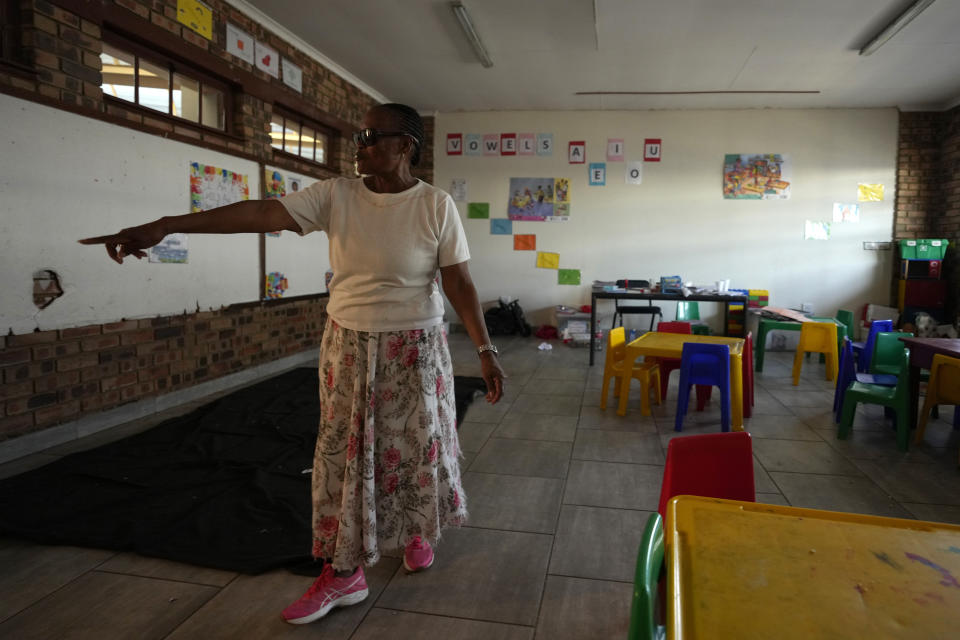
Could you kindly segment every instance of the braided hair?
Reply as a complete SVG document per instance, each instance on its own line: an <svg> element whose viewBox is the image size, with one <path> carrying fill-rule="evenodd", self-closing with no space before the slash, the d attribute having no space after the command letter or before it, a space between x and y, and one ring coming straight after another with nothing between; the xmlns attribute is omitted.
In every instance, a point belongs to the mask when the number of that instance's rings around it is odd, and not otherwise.
<svg viewBox="0 0 960 640"><path fill-rule="evenodd" d="M411 154L410 161L411 166L416 166L420 158L420 151L423 144L425 136L423 122L416 110L409 106L397 103L382 104L377 107L390 111L396 118L398 129L403 132L408 134L414 141L414 149Z"/></svg>

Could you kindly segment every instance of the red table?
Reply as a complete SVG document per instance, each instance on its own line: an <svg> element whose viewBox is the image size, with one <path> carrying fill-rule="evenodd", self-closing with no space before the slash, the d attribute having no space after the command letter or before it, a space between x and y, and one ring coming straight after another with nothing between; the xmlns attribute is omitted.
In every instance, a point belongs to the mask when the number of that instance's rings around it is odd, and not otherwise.
<svg viewBox="0 0 960 640"><path fill-rule="evenodd" d="M916 429L919 403L919 393L920 369L930 369L934 354L943 354L951 357L960 358L960 339L940 338L900 337L910 350L910 427Z"/></svg>

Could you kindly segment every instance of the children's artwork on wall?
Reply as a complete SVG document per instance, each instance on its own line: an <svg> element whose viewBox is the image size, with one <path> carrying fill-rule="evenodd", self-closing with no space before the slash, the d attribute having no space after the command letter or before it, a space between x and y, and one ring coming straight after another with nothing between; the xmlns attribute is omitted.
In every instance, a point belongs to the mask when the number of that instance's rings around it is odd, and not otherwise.
<svg viewBox="0 0 960 640"><path fill-rule="evenodd" d="M177 0L177 21L208 40L212 40L212 11L210 7L198 0Z"/></svg>
<svg viewBox="0 0 960 640"><path fill-rule="evenodd" d="M629 185L638 185L642 184L642 180L643 162L634 161L627 163L625 173L625 182Z"/></svg>
<svg viewBox="0 0 960 640"><path fill-rule="evenodd" d="M662 149L661 146L661 139L654 139L645 139L644 144L644 162L660 162Z"/></svg>
<svg viewBox="0 0 960 640"><path fill-rule="evenodd" d="M188 235L183 233L174 233L168 235L158 244L149 249L148 254L150 263L175 263L184 264L188 262Z"/></svg>
<svg viewBox="0 0 960 640"><path fill-rule="evenodd" d="M500 139L498 134L483 134L483 155L494 155L498 156L499 154Z"/></svg>
<svg viewBox="0 0 960 640"><path fill-rule="evenodd" d="M536 154L542 156L551 156L553 153L553 133L537 133L537 147Z"/></svg>
<svg viewBox="0 0 960 640"><path fill-rule="evenodd" d="M489 203L468 203L468 219L489 219Z"/></svg>
<svg viewBox="0 0 960 640"><path fill-rule="evenodd" d="M805 223L804 240L830 240L831 226L829 222L821 221L815 221L807 220Z"/></svg>
<svg viewBox="0 0 960 640"><path fill-rule="evenodd" d="M295 193L301 190L301 178L295 177L289 177L288 183L290 188L289 189L289 193Z"/></svg>
<svg viewBox="0 0 960 640"><path fill-rule="evenodd" d="M608 138L607 143L607 151L606 160L609 162L620 161L620 162L624 161L624 139L620 138Z"/></svg>
<svg viewBox="0 0 960 640"><path fill-rule="evenodd" d="M555 222L564 221L570 218L570 203L555 203L554 208L554 216L547 221Z"/></svg>
<svg viewBox="0 0 960 640"><path fill-rule="evenodd" d="M575 164L582 164L586 162L585 147L585 141L571 141L568 145L568 163Z"/></svg>
<svg viewBox="0 0 960 640"><path fill-rule="evenodd" d="M490 218L491 226L491 235L512 235L512 220L505 218Z"/></svg>
<svg viewBox="0 0 960 640"><path fill-rule="evenodd" d="M464 141L464 145L465 155L477 156L482 154L482 137L478 134L466 134Z"/></svg>
<svg viewBox="0 0 960 640"><path fill-rule="evenodd" d="M536 251L536 234L518 234L513 236L514 240L514 251Z"/></svg>
<svg viewBox="0 0 960 640"><path fill-rule="evenodd" d="M519 133L517 136L517 146L519 155L534 155L536 152L536 139L533 133Z"/></svg>
<svg viewBox="0 0 960 640"><path fill-rule="evenodd" d="M281 58L282 76L283 83L299 93L302 93L302 69L287 58Z"/></svg>
<svg viewBox="0 0 960 640"><path fill-rule="evenodd" d="M275 299L282 298L284 291L289 288L287 279L282 272L271 272L266 275L264 298L269 299Z"/></svg>
<svg viewBox="0 0 960 640"><path fill-rule="evenodd" d="M589 186L605 186L606 164L604 163L590 163L589 168Z"/></svg>
<svg viewBox="0 0 960 640"><path fill-rule="evenodd" d="M276 50L272 48L257 39L255 42L255 64L256 68L261 70L276 78L279 77L279 56Z"/></svg>
<svg viewBox="0 0 960 640"><path fill-rule="evenodd" d="M559 253L543 252L537 252L537 262L536 264L537 268L552 269L559 269Z"/></svg>
<svg viewBox="0 0 960 640"><path fill-rule="evenodd" d="M581 285L581 274L579 269L558 269L558 285Z"/></svg>
<svg viewBox="0 0 960 640"><path fill-rule="evenodd" d="M455 179L457 178L451 180L451 185L450 194L453 200L463 202L467 200L467 183L466 179Z"/></svg>
<svg viewBox="0 0 960 640"><path fill-rule="evenodd" d="M276 199L286 195L285 176L279 172L267 168L264 171L264 199Z"/></svg>
<svg viewBox="0 0 960 640"><path fill-rule="evenodd" d="M226 26L226 48L227 52L249 64L253 65L254 61L254 37L240 29L234 25L228 23Z"/></svg>
<svg viewBox="0 0 960 640"><path fill-rule="evenodd" d="M554 207L557 179L546 177L540 178L511 178L510 182L509 201L507 213L509 218L513 220L544 221L553 220L557 215Z"/></svg>
<svg viewBox="0 0 960 640"><path fill-rule="evenodd" d="M884 185L879 183L875 184L860 183L858 186L858 201L863 202L879 202L884 200Z"/></svg>
<svg viewBox="0 0 960 640"><path fill-rule="evenodd" d="M781 154L726 154L724 158L723 183L723 198L728 199L764 200L769 199L790 199L790 167L788 159Z"/></svg>
<svg viewBox="0 0 960 640"><path fill-rule="evenodd" d="M860 208L858 204L843 203L835 202L833 205L833 222L838 223L850 222L859 223L860 219Z"/></svg>
<svg viewBox="0 0 960 640"><path fill-rule="evenodd" d="M224 169L220 169L213 166L192 162L190 176L191 212L199 212L249 199L249 189L247 176Z"/></svg>
<svg viewBox="0 0 960 640"><path fill-rule="evenodd" d="M565 178L556 178L554 187L555 189L555 203L570 203L570 194L569 179Z"/></svg>

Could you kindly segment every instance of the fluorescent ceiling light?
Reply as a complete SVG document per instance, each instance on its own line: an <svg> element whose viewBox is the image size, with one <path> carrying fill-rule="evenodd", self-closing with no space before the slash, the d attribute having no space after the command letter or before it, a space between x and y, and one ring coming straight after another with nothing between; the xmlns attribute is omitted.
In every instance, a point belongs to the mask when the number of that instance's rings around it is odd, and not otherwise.
<svg viewBox="0 0 960 640"><path fill-rule="evenodd" d="M935 0L917 0L908 8L868 42L858 53L862 56L867 56L873 53L894 36L922 12L932 4Z"/></svg>
<svg viewBox="0 0 960 640"><path fill-rule="evenodd" d="M466 37L483 67L488 68L493 67L493 62L490 57L473 24L466 7L462 1L458 0L453 0L450 5Z"/></svg>

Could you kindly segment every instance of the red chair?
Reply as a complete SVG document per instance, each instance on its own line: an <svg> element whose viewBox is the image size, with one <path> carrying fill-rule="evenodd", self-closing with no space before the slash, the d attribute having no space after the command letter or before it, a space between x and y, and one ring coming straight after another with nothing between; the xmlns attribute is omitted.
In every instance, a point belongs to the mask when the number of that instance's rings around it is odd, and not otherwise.
<svg viewBox="0 0 960 640"><path fill-rule="evenodd" d="M681 360L678 358L657 358L660 369L660 391L661 401L666 400L670 371L679 370L681 365ZM660 322L657 327L657 332L673 333L678 334L692 334L691 323L680 321L674 321L672 322Z"/></svg>
<svg viewBox="0 0 960 640"><path fill-rule="evenodd" d="M658 510L663 517L668 500L677 495L688 495L755 502L754 473L751 439L747 432L730 432L679 437L674 438L669 442Z"/></svg>
<svg viewBox="0 0 960 640"><path fill-rule="evenodd" d="M755 404L754 395L753 346L752 332L748 332L746 336L742 356L742 374L743 394L742 399L743 417L749 419L752 415L752 408ZM711 398L713 386L697 385L697 410L702 411Z"/></svg>

